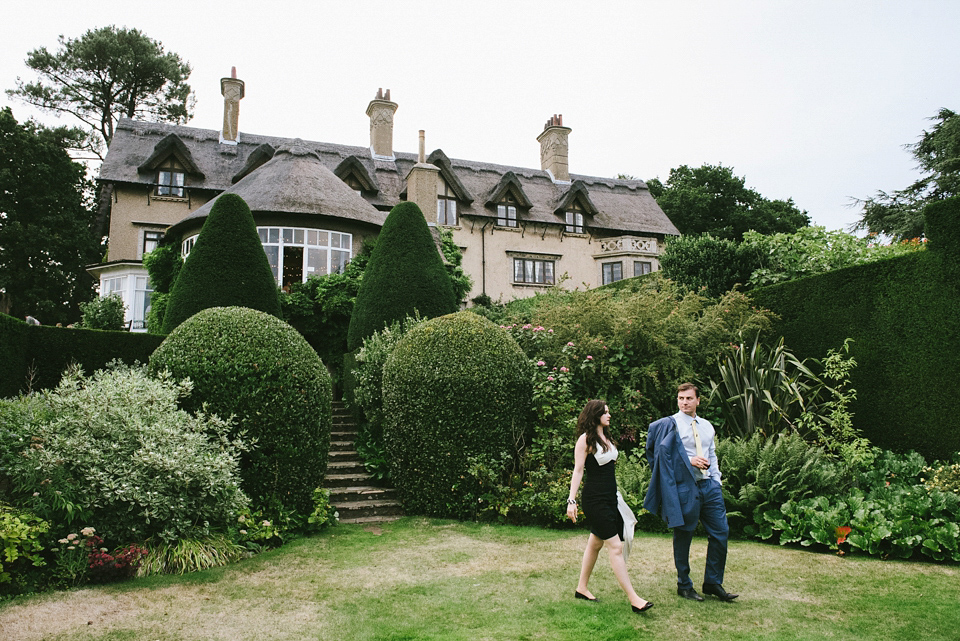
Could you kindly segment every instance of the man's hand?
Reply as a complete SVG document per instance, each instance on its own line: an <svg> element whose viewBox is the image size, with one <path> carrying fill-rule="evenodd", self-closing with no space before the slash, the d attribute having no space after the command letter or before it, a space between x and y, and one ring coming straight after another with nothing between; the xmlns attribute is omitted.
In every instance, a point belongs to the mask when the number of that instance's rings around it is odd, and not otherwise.
<svg viewBox="0 0 960 641"><path fill-rule="evenodd" d="M690 459L692 466L702 470L707 470L710 466L710 462L706 457L695 456Z"/></svg>

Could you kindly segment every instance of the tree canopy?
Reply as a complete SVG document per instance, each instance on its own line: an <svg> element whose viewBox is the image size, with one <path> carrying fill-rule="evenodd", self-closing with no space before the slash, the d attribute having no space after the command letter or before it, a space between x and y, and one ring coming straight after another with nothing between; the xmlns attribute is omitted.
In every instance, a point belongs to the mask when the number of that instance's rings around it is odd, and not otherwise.
<svg viewBox="0 0 960 641"><path fill-rule="evenodd" d="M810 219L806 212L797 208L792 199L782 200L768 200L754 190L746 187L744 178L735 176L731 167L705 164L694 169L685 165L672 169L665 183L656 178L646 182L650 191L662 209L683 235L709 233L718 238L740 240L745 232L753 230L764 234L777 233L790 233L809 225Z"/></svg>
<svg viewBox="0 0 960 641"><path fill-rule="evenodd" d="M76 141L77 131L63 127L51 129L30 121L19 125L9 107L0 111L0 310L21 318L28 314L47 324L75 322L80 318L79 303L94 297L93 281L84 267L99 260L101 245L89 234L94 215L89 204L91 186L85 178L85 167L72 160L66 150Z"/></svg>
<svg viewBox="0 0 960 641"><path fill-rule="evenodd" d="M925 172L923 176L905 189L890 192L878 191L876 195L859 202L863 207L862 217L854 226L854 230L865 230L873 233L891 236L895 241L922 237L924 233L924 207L928 204L954 196L960 195L960 115L944 107L935 117L930 119L936 122L930 131L924 131L918 143L906 145L918 163L918 169Z"/></svg>
<svg viewBox="0 0 960 641"><path fill-rule="evenodd" d="M25 64L39 75L37 82L26 82L18 78L16 89L7 90L7 94L46 111L74 116L87 126L88 137L79 148L92 152L101 159L112 138L117 123L122 116L181 124L190 119L194 100L191 88L186 82L192 70L177 54L165 52L162 44L148 37L138 30L109 26L88 31L79 38L69 39L59 36L59 50L51 52L44 46L29 52Z"/></svg>

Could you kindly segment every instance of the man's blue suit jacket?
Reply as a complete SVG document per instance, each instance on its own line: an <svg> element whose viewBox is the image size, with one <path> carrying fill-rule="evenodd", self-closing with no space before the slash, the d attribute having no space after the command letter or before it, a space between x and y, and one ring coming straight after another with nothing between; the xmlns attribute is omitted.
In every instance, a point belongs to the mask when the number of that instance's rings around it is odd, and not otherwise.
<svg viewBox="0 0 960 641"><path fill-rule="evenodd" d="M675 421L671 415L649 424L646 446L646 458L652 470L652 476L643 505L645 509L660 516L666 523L669 528L679 528L685 530L693 530L698 523L700 511L700 494L697 490L694 471L678 433Z"/></svg>

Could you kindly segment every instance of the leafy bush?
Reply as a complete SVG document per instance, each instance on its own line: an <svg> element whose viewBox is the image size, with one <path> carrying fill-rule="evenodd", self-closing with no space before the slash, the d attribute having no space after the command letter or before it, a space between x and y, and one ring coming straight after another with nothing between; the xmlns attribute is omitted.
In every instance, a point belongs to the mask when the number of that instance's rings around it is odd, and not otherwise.
<svg viewBox="0 0 960 641"><path fill-rule="evenodd" d="M159 541L150 543L147 556L142 561L137 572L139 577L161 574L181 574L203 570L228 564L246 557L250 554L247 548L238 544L223 534L215 534L197 539L183 539L169 542Z"/></svg>
<svg viewBox="0 0 960 641"><path fill-rule="evenodd" d="M95 525L104 538L123 544L155 536L164 540L203 535L232 523L233 515L248 502L239 487L238 460L243 444L228 439L229 423L205 414L194 417L177 408L177 400L191 392L189 382L175 383L167 377L150 378L142 367L116 366L88 377L72 368L55 390L0 403L0 425L13 426L0 444L0 459L8 476L10 500L62 529L81 520Z"/></svg>
<svg viewBox="0 0 960 641"><path fill-rule="evenodd" d="M848 468L834 462L821 448L807 444L800 435L794 432L783 432L769 439L758 433L743 439L720 439L717 444L717 453L723 475L723 489L731 531L764 539L771 538L770 524L762 517L768 510L778 508L787 501L836 494L851 484L851 475Z"/></svg>
<svg viewBox="0 0 960 641"><path fill-rule="evenodd" d="M430 318L456 311L458 307L451 282L423 214L417 205L411 202L402 202L393 208L385 221L361 283L348 330L347 346L350 352L360 347L363 340L393 322L419 312L421 317Z"/></svg>
<svg viewBox="0 0 960 641"><path fill-rule="evenodd" d="M329 375L316 353L296 330L280 320L262 312L240 307L205 309L189 319L169 335L151 357L149 366L153 372L169 371L176 379L193 381L194 392L182 405L191 412L205 408L220 415L236 417L236 434L254 443L254 448L244 454L241 460L243 487L257 507L271 511L284 509L308 515L312 508L312 490L321 484L325 473L331 426L331 385Z"/></svg>
<svg viewBox="0 0 960 641"><path fill-rule="evenodd" d="M954 463L952 464L946 464L935 467L924 467L923 472L926 477L922 481L926 488L930 491L951 492L956 494L960 494L960 463Z"/></svg>
<svg viewBox="0 0 960 641"><path fill-rule="evenodd" d="M167 334L183 322L201 310L214 307L241 306L262 311L277 317L281 316L277 284L258 235L252 214L243 199L235 194L225 193L217 198L190 253L179 272L170 292L162 325L162 333Z"/></svg>
<svg viewBox="0 0 960 641"><path fill-rule="evenodd" d="M387 480L389 476L389 465L383 433L385 421L383 406L383 371L385 363L395 347L410 329L424 321L418 317L408 317L402 321L395 321L389 326L365 339L362 347L355 356L355 366L352 373L355 381L352 398L347 400L353 414L362 420L356 440L356 449L365 464L366 470L379 480Z"/></svg>
<svg viewBox="0 0 960 641"><path fill-rule="evenodd" d="M743 286L747 284L752 274L760 265L755 252L747 251L746 246L734 240L715 237L709 234L689 236L682 236L671 239L667 244L659 260L663 275L687 290L697 292L702 290L709 296L718 298L738 285Z"/></svg>
<svg viewBox="0 0 960 641"><path fill-rule="evenodd" d="M391 466L391 474L405 509L413 513L462 518L472 512L464 483L468 462L473 456L490 463L514 455L528 426L532 392L530 363L514 340L496 325L470 312L460 312L422 323L408 332L389 356L383 370L383 396L386 421L384 435Z"/></svg>
<svg viewBox="0 0 960 641"><path fill-rule="evenodd" d="M88 302L80 303L80 307L82 314L81 326L87 329L108 330L118 331L124 329L124 318L126 307L120 294L113 293L105 297L98 297Z"/></svg>
<svg viewBox="0 0 960 641"><path fill-rule="evenodd" d="M473 286L472 278L462 269L462 252L454 240L452 231L445 228L438 228L440 239L440 247L445 261L444 266L450 278L455 300L459 302L463 302Z"/></svg>
<svg viewBox="0 0 960 641"><path fill-rule="evenodd" d="M160 333L162 328L170 291L183 265L183 260L179 244L166 243L159 246L144 256L143 264L147 271L152 290L146 321L148 331L155 333Z"/></svg>
<svg viewBox="0 0 960 641"><path fill-rule="evenodd" d="M50 524L29 513L10 506L0 504L0 585L13 583L12 589L4 588L0 589L0 594L10 591L17 592L22 590L25 574L29 573L31 567L40 567L45 564L41 554L44 549L42 538L49 530Z"/></svg>

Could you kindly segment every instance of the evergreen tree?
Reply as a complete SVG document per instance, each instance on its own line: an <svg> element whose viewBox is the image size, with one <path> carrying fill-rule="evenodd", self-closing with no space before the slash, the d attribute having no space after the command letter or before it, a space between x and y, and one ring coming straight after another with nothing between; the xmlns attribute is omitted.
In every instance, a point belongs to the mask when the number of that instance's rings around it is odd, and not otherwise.
<svg viewBox="0 0 960 641"><path fill-rule="evenodd" d="M457 311L458 305L449 277L423 214L417 205L411 202L402 202L393 208L385 221L361 283L348 330L347 345L350 352L360 347L365 339L394 321L401 321L408 316L417 313L422 317L429 318Z"/></svg>
<svg viewBox="0 0 960 641"><path fill-rule="evenodd" d="M248 206L242 198L234 194L227 193L220 196L214 204L191 252L185 261L171 290L163 321L162 333L168 334L190 316L206 308L236 306L252 308L279 317L281 313L277 284L257 233L255 222Z"/></svg>

